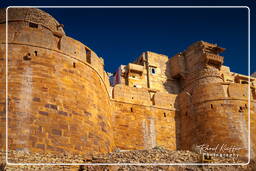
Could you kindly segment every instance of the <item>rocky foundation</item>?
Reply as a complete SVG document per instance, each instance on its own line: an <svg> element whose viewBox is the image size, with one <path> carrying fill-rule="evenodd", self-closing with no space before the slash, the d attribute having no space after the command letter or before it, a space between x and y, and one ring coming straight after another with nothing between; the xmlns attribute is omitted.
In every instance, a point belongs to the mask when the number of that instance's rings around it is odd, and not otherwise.
<svg viewBox="0 0 256 171"><path fill-rule="evenodd" d="M37 166L33 165L29 166L28 165L20 166L6 166L5 163L1 163L1 170L8 170L12 171L17 170L52 170L63 171L61 170L70 171L131 171L135 170L162 171L166 170L171 171L202 171L206 170L219 171L253 171L256 169L256 165L255 161L251 161L250 165L228 166L212 166L206 164L213 163L239 163L243 162L237 159L217 157L212 157L212 159L208 161L204 160L201 154L189 151L173 151L165 149L161 147L155 147L155 148L147 150L119 151L103 155L94 155L88 158L87 156L79 155L69 155L65 154L61 155L55 155L47 154L43 155L39 153L29 154L30 153L18 152L10 151L10 161L14 163L19 162L25 162L40 163L44 162L53 163L84 163L88 164L105 163L107 164L102 166L84 165L66 166L62 165L58 166ZM170 163L192 163L196 164L203 163L207 165L201 166L184 165L178 166L164 166L164 164ZM142 165L146 163L153 163L156 165L150 165L148 166ZM106 165L110 163L123 164L123 165ZM132 165L124 165L125 162ZM16 159L15 156L20 156Z"/></svg>

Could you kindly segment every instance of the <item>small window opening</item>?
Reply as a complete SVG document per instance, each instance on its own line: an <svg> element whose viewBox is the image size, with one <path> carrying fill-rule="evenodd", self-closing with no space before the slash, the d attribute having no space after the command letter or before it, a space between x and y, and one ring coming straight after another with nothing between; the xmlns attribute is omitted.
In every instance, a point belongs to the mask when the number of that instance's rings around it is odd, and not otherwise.
<svg viewBox="0 0 256 171"><path fill-rule="evenodd" d="M166 117L166 113L164 113L164 117Z"/></svg>
<svg viewBox="0 0 256 171"><path fill-rule="evenodd" d="M38 28L38 24L32 23L30 21L29 26L29 27L34 28Z"/></svg>
<svg viewBox="0 0 256 171"><path fill-rule="evenodd" d="M248 81L241 81L241 84L248 84Z"/></svg>
<svg viewBox="0 0 256 171"><path fill-rule="evenodd" d="M76 68L76 64L77 63L73 62L73 68Z"/></svg>
<svg viewBox="0 0 256 171"><path fill-rule="evenodd" d="M37 52L37 51L34 51L35 55L36 57L38 53Z"/></svg>
<svg viewBox="0 0 256 171"><path fill-rule="evenodd" d="M87 49L85 49L86 53L86 62L90 64L91 64L91 51Z"/></svg>
<svg viewBox="0 0 256 171"><path fill-rule="evenodd" d="M134 99L134 97L131 98Z"/></svg>
<svg viewBox="0 0 256 171"><path fill-rule="evenodd" d="M156 69L155 68L151 68L151 72L152 74L156 74Z"/></svg>
<svg viewBox="0 0 256 171"><path fill-rule="evenodd" d="M211 103L211 109L213 109L213 105Z"/></svg>
<svg viewBox="0 0 256 171"><path fill-rule="evenodd" d="M131 108L131 112L133 112L133 108Z"/></svg>
<svg viewBox="0 0 256 171"><path fill-rule="evenodd" d="M135 84L133 87L137 87Z"/></svg>
<svg viewBox="0 0 256 171"><path fill-rule="evenodd" d="M60 38L57 44L57 47L60 51L61 47L61 40Z"/></svg>
<svg viewBox="0 0 256 171"><path fill-rule="evenodd" d="M243 112L243 107L241 105L239 108L239 112Z"/></svg>
<svg viewBox="0 0 256 171"><path fill-rule="evenodd" d="M29 53L22 58L25 60L31 60L30 53Z"/></svg>
<svg viewBox="0 0 256 171"><path fill-rule="evenodd" d="M245 106L246 110L248 108L246 103Z"/></svg>

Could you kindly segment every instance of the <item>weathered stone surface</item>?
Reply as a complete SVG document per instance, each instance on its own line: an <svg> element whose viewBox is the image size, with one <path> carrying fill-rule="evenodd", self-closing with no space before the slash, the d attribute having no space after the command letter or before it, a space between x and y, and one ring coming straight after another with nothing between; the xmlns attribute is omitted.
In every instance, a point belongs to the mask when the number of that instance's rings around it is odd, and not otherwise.
<svg viewBox="0 0 256 171"><path fill-rule="evenodd" d="M62 171L60 170L75 171L103 171L107 170L111 171L124 170L128 171L141 170L141 171L145 170L156 171L154 170L162 171L166 170L171 171L185 171L189 170L198 171L210 170L217 171L231 171L235 170L248 171L254 171L256 168L256 164L253 160L249 165L241 166L210 166L212 165L198 166L185 165L177 166L164 166L163 164L188 162L186 163L202 163L207 164L200 154L194 152L188 151L173 151L160 147L156 147L149 150L120 151L102 155L95 155L90 157L82 155L73 155L67 154L53 155L51 154L43 155L39 153L34 153L32 156L30 153L10 151L9 156L19 156L10 162L16 163L19 162L27 162L36 163L40 162L61 163L85 163L90 165L60 166L49 166L45 165L39 166L31 165L9 166L4 163L0 162L0 170L5 169L9 171L24 170L42 170L46 171L51 170ZM226 163L241 162L237 159L233 159L222 157L212 157L212 159L206 162ZM110 163L128 163L132 165L120 165L112 166L107 164ZM156 165L135 165L139 163L146 163L148 164L153 163ZM89 164L96 164L97 163L106 163L101 166L94 166Z"/></svg>
<svg viewBox="0 0 256 171"><path fill-rule="evenodd" d="M110 86L108 75L104 70L104 60L96 55L90 48L78 41L66 36L62 26L48 14L38 9L21 9L9 9L8 36L8 99L7 104L5 94L6 68L5 64L6 60L5 17L5 11L0 9L0 82L0 134L1 148L5 148L5 113L8 108L8 137L9 149L14 151L10 158L27 162L28 158L23 156L23 152L28 152L32 158L43 154L60 156L64 154L81 154L88 157L94 154L101 154L121 150L136 150L151 149L157 146L161 146L171 150L194 150L195 145L206 144L213 146L220 144L226 144L243 148L238 153L242 161L247 162L248 143L248 114L250 114L251 148L251 158L255 160L256 146L256 90L256 79L251 77L231 72L229 67L223 66L223 57L218 54L224 50L217 45L201 41L194 43L183 52L171 58L152 52L144 52L135 62L120 66L114 76L113 86ZM137 152L121 153L126 156L116 155L121 159L139 162L147 162L146 154L150 155L149 160L159 155L165 155L165 150L156 152L152 151L142 151L136 159ZM178 152L169 152L174 155L178 153L177 158L172 156L163 161L188 162L190 158L179 158L178 155L194 155L190 152ZM40 157L41 162L51 161L55 156L49 156L44 159ZM109 161L114 161L115 155L110 155ZM68 162L75 162L71 160L62 160ZM22 151L20 155L17 151ZM160 167L156 169L166 169ZM115 170L120 168L110 168Z"/></svg>
<svg viewBox="0 0 256 171"><path fill-rule="evenodd" d="M184 162L191 163L204 163L204 160L202 160L202 156L196 153L189 151L173 151L167 150L161 147L155 147L154 149L147 150L124 151L112 153L106 155L94 156L90 162L93 163L127 163L131 164L131 165L117 166L81 166L81 170L112 170L110 171L119 170L128 170L126 171L135 170L157 170L180 171L188 171L186 170L201 171L206 170L221 171L225 170L227 171L236 170L253 171L256 167L255 161L249 165L243 166L212 166L208 165L202 166L191 166L187 165L177 166L164 166L160 163L168 164L169 163L180 163ZM212 157L211 162L222 163L233 163L235 160L227 158L219 157ZM152 165L146 166L137 165L132 165L133 163L156 163L160 164L154 166ZM236 160L234 162L240 162L242 161Z"/></svg>
<svg viewBox="0 0 256 171"><path fill-rule="evenodd" d="M112 151L114 144L110 113L112 113L108 89L109 82L104 78L103 61L93 52L81 43L66 36L65 35L63 29L57 30L58 22L48 14L38 9L9 9L9 18L10 18L8 34L10 38L8 42L9 46L8 53L8 96L9 100L8 111L8 129L9 133L8 137L9 147L10 150L22 150L31 152L52 153L57 154L61 152L80 153L83 151L87 153L103 153ZM4 33L5 23L0 24L1 38L0 53L2 57L6 55ZM1 93L4 90L5 59L1 62ZM5 111L1 117L1 142L5 142L4 127ZM1 94L1 107L5 105L5 97ZM59 31L63 33L62 38L55 35L55 31ZM38 24L38 28L31 27L30 23L34 23ZM1 9L1 20L6 19ZM97 116L102 116L100 123ZM86 51L91 51L89 57ZM85 58L91 58L90 63ZM85 110L90 115L84 115ZM4 147L4 143L1 143L1 147ZM88 136L93 133L93 137Z"/></svg>
<svg viewBox="0 0 256 171"><path fill-rule="evenodd" d="M126 149L134 148L137 143L131 143L135 136L140 145L136 148L140 149L143 142L141 134L136 134L133 132L143 132L144 128L139 127L145 117L138 119L128 119L149 114L152 119L158 113L154 110L157 106L163 115L166 116L164 109L174 110L174 115L171 115L171 122L165 122L160 119L155 119L154 128L161 121L161 126L173 131L176 141L173 146L167 147L170 149L174 148L179 149L192 150L194 145L203 144L207 144L213 146L220 144L227 144L241 147L240 154L246 161L248 150L248 112L250 112L251 122L255 122L254 115L255 111L254 106L256 97L255 94L255 79L241 74L232 73L228 67L222 66L223 62L223 57L219 55L224 49L210 43L199 41L188 47L184 52L180 53L169 59L163 55L157 55L151 52L145 52L133 63L144 67L143 76L134 76L135 79L130 78L131 71L125 67L121 75L125 81L115 85L113 89L113 98L118 101L117 105L114 110L114 128L116 145ZM131 141L120 142L123 138L131 136ZM138 92L134 101L129 97L135 93L132 92ZM149 105L151 106L150 110L138 104ZM251 133L256 131L254 125L251 125ZM160 136L163 134L156 129L157 134L152 135ZM252 154L255 158L255 146L253 145ZM164 136L170 142L174 140L171 137ZM251 139L251 144L255 144L254 135ZM250 110L248 99L250 95L251 105ZM129 111L128 105L135 106ZM131 87L136 84L141 85L141 87ZM174 121L173 128L168 127ZM130 103L121 105L121 102ZM161 142L156 140L156 144ZM250 90L248 87L250 81ZM164 87L159 86L161 83Z"/></svg>
<svg viewBox="0 0 256 171"><path fill-rule="evenodd" d="M122 149L134 150L137 149L147 149L155 147L160 145L172 150L176 149L176 135L175 110L157 108L141 105L129 104L117 101L113 103L115 108L115 112L113 114L113 121L114 137L117 148Z"/></svg>

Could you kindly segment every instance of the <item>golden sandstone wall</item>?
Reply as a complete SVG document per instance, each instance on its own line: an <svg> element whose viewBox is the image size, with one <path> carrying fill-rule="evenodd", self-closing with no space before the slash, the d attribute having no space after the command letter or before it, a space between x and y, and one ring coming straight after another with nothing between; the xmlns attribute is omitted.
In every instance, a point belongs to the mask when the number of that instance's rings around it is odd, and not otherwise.
<svg viewBox="0 0 256 171"><path fill-rule="evenodd" d="M246 155L248 144L248 124L247 120L248 116L248 95L247 97L248 89L248 85L244 85L233 83L218 83L205 86L201 86L194 88L192 97L188 97L186 94L180 95L180 100L187 103L185 109L181 109L179 114L181 122L180 129L181 135L181 149L192 149L194 144L209 144L214 147L220 144L226 144L230 146L242 147L241 153ZM255 133L255 113L255 103L251 102L251 120L252 144L254 147L255 138L253 133Z"/></svg>
<svg viewBox="0 0 256 171"><path fill-rule="evenodd" d="M251 124L255 123L255 111L254 107L255 101L253 101L252 90L248 90L248 84L243 84L224 82L219 68L223 61L222 57L218 56L218 52L215 52L216 48L206 43L200 42L194 45L192 50L190 46L183 54L187 73L182 79L184 90L178 96L180 124L179 144L181 149L193 149L197 145L210 145L211 147L215 147L219 144L220 146L224 144L230 147L243 148L237 151L238 153L247 160L248 144L248 124L247 120L248 116L248 111L251 110ZM251 141L254 147L255 142L255 137L253 136L256 130L254 125L252 125L251 129L252 135ZM248 98L248 93L251 93L251 107L249 109ZM255 148L253 147L252 156L254 157ZM223 153L229 153L231 152L223 151Z"/></svg>
<svg viewBox="0 0 256 171"><path fill-rule="evenodd" d="M249 108L248 99L248 79L251 79L251 104L250 108L251 116L251 133L252 157L255 157L255 136L253 136L256 131L254 126L255 120L255 88L256 83L254 79L234 73L230 72L229 68L223 65L223 57L219 55L224 49L212 44L200 41L193 44L184 51L169 59L167 56L158 54L151 52L145 52L132 64L127 65L126 69L122 75L128 82L115 85L113 92L113 98L119 101L114 113L114 130L116 145L121 148L134 149L137 145L133 140L138 139L139 144L138 148L147 148L147 144L145 140L143 131L145 127L141 126L148 112L147 108L141 106L141 104L150 106L152 112L148 118L152 124L152 117L158 112L154 111L154 107L161 107L160 113L165 113L163 109L174 110L174 115L170 115L171 122L164 122L161 117L154 117L154 123L150 130L155 129L152 133L150 141L154 140L150 147L161 145L165 146L169 142L174 142L172 138L166 138L164 143L157 141L157 137L167 133L162 131L157 131L156 128L159 122L166 130L173 131L169 125L174 124L175 130L175 145L167 148L174 149L179 149L194 150L197 145L209 145L209 147L214 147L223 145L240 148L238 152L243 158L247 158L248 146L248 112ZM134 73L136 79L130 77L132 72L129 66L135 64L144 68L141 78L138 75L139 68ZM129 83L142 85L142 88L132 88ZM131 141L127 140L121 143L119 141L127 136ZM133 105L138 108L135 113ZM140 82L148 82L148 84L143 84ZM120 104L121 102L130 104ZM151 72L154 67L154 73Z"/></svg>
<svg viewBox="0 0 256 171"><path fill-rule="evenodd" d="M0 141L1 147L4 147L5 143L5 126L6 128L5 122L6 124L5 119L6 110L5 108L6 104L5 87L5 69L5 60L4 56L5 56L4 50L6 45L0 44L0 80L1 84L0 85L0 124ZM2 29L0 26L0 32L2 32L3 27Z"/></svg>
<svg viewBox="0 0 256 171"><path fill-rule="evenodd" d="M252 156L255 157L256 147L256 140L254 135L256 131L256 99L255 88L256 82L251 83L251 104L250 108L247 100L248 84L244 84L247 78L230 72L228 67L222 66L224 58L218 55L223 49L215 45L200 41L193 44L185 51L169 59L167 56L145 51L134 63L123 66L121 76L122 83L110 87L108 76L104 70L104 61L85 45L65 35L62 25L48 14L38 9L9 9L8 60L8 124L8 133L9 149L33 152L52 153L75 153L86 154L111 152L117 148L127 150L151 148L157 146L162 146L172 150L193 150L195 145L207 144L213 146L220 144L233 145L244 148L240 153L246 158L247 146L247 111L251 110L251 134ZM5 141L5 53L5 10L0 10L0 73L1 79L0 90L2 94L0 98L0 138L1 142Z"/></svg>
<svg viewBox="0 0 256 171"><path fill-rule="evenodd" d="M42 11L37 9L9 9L9 29L8 33L9 37L8 42L9 49L8 54L8 95L9 101L8 112L8 135L9 149L26 151L41 152L51 152L55 153L59 152L82 153L102 153L112 151L114 146L111 122L111 106L105 74L103 68L103 61L87 47L81 43L71 38L67 37L62 29L58 29L59 23L50 16ZM4 25L5 14L1 10L1 22L0 26L1 34L1 57L5 52L4 44L5 42ZM4 60L1 60L1 65L3 65Z"/></svg>
<svg viewBox="0 0 256 171"><path fill-rule="evenodd" d="M117 148L129 150L134 149L145 149L152 148L156 146L162 146L172 150L176 150L176 115L174 106L175 98L177 98L173 95L170 95L163 93L164 102L162 104L159 98L158 93L153 96L151 102L150 92L146 89L141 89L130 87L123 85L115 85L113 92L113 96L114 98L112 102L114 110L113 115L113 121L114 137ZM153 105L153 101L157 101L157 104ZM173 103L172 107L169 103Z"/></svg>
<svg viewBox="0 0 256 171"><path fill-rule="evenodd" d="M179 88L177 83L176 82L171 76L170 69L171 71L170 62L168 56L151 52L147 52L148 57L149 69L149 73L150 77L149 80L150 88L153 89L158 90L158 91L172 94L176 94L179 92ZM152 74L151 68L155 68L155 74Z"/></svg>

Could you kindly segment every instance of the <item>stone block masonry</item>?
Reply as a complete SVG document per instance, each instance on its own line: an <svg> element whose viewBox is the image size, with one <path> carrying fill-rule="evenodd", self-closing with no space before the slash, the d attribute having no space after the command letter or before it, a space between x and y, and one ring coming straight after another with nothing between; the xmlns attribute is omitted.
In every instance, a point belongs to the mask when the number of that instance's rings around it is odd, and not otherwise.
<svg viewBox="0 0 256 171"><path fill-rule="evenodd" d="M96 153L104 153L112 151L114 147L113 134L111 122L111 106L108 89L103 78L103 66L102 62L89 48L77 41L67 37L63 31L62 37L57 37L51 28L57 27L58 23L52 17L40 10L36 9L9 9L9 30L8 73L9 71L8 80L8 109L9 113L8 118L8 135L9 149L32 152L51 153L83 153L87 154ZM5 45L4 32L5 24L0 24L2 32L1 37L1 54L5 54ZM50 22L44 23L37 17L47 16ZM4 128L1 125L1 142L4 142ZM3 108L0 122L5 123ZM30 27L30 23L36 24L38 28ZM1 95L1 101L5 102L4 98ZM6 62L2 59L1 66ZM85 51L91 51L90 56ZM4 76L4 71L2 71L0 76ZM4 15L1 15L1 20L3 20ZM20 14L17 16L12 14L14 13ZM85 58L91 58L90 62ZM0 145L4 148L4 143ZM54 24L49 26L50 23Z"/></svg>
<svg viewBox="0 0 256 171"><path fill-rule="evenodd" d="M61 24L48 14L39 9L29 8L10 9L8 25L8 102L6 107L5 86L6 41L5 36L5 9L0 9L0 80L0 133L1 149L5 149L5 114L8 107L8 147L11 151L33 154L50 154L54 155L67 154L77 154L89 157L91 155L108 153L120 150L135 150L150 149L160 146L170 150L194 150L195 145L207 144L212 147L221 144L226 144L241 147L238 153L242 160L246 162L248 149L248 112L250 112L251 120L251 157L255 160L256 144L256 117L256 78L231 72L229 67L223 65L224 57L219 55L224 49L216 45L202 41L195 42L184 51L177 54L170 58L168 56L147 51L142 53L134 62L120 66L117 72L113 74L114 80L110 86L108 75L104 70L104 60L84 44L67 36ZM23 157L18 155L11 155L15 158ZM251 101L249 106L248 100L249 96Z"/></svg>

